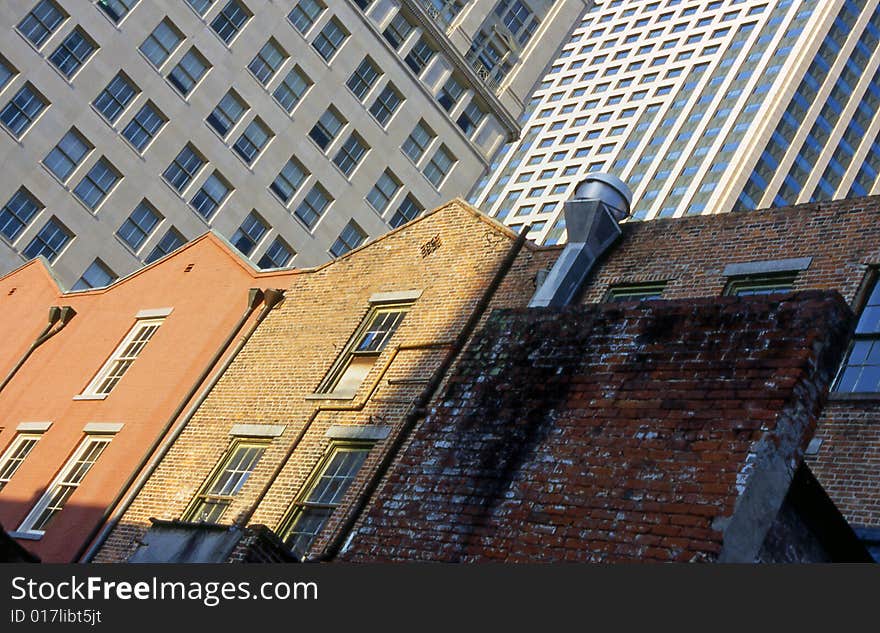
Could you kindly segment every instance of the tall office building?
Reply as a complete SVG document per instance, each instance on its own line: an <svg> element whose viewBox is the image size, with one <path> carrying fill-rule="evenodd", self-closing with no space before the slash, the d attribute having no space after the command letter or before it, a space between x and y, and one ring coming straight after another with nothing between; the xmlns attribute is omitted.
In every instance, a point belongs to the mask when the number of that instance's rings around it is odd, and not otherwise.
<svg viewBox="0 0 880 633"><path fill-rule="evenodd" d="M330 259L456 195L465 195L484 172L495 149L520 135L518 119L535 84L588 4L583 0L158 0L4 0L0 5L0 247L0 275L39 254L51 261L61 280L76 289L101 286L156 259L211 227L262 267L312 265Z"/></svg>
<svg viewBox="0 0 880 633"><path fill-rule="evenodd" d="M587 171L607 171L622 178L634 191L634 218L647 219L722 212L863 195L880 191L880 69L880 12L877 1L815 0L618 0L597 2L584 16L533 96L522 140L502 148L495 160L495 169L475 187L472 202L512 226L533 223L532 237L548 245L566 239L561 206Z"/></svg>

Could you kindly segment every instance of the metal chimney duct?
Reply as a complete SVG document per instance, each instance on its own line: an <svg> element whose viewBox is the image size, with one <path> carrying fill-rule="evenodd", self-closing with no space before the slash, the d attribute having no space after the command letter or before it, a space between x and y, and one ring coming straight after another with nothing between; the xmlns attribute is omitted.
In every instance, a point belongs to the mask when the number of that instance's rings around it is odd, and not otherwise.
<svg viewBox="0 0 880 633"><path fill-rule="evenodd" d="M564 206L568 242L550 272L529 303L529 307L565 306L574 299L596 261L622 235L619 222L629 216L632 193L624 182L615 176L603 173L593 173L578 185L573 196Z"/></svg>

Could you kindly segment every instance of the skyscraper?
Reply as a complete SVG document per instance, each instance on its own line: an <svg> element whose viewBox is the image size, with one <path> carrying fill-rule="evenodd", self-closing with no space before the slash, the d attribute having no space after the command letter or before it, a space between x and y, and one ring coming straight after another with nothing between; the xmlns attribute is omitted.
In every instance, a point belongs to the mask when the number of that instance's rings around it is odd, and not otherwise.
<svg viewBox="0 0 880 633"><path fill-rule="evenodd" d="M0 157L0 275L39 254L51 261L61 280L75 289L101 286L162 256L212 228L263 268L315 264L332 258L454 196L465 194L485 171L496 148L519 135L518 117L532 88L587 5L586 1L490 0L97 0L8 0L0 3Z"/></svg>
<svg viewBox="0 0 880 633"><path fill-rule="evenodd" d="M521 141L505 146L494 159L495 169L476 186L471 198L479 207L514 227L532 222L534 239L551 244L566 239L561 205L588 171L607 171L622 178L634 191L634 219L713 213L864 195L877 191L880 168L880 53L880 10L877 2L792 0L615 0L597 2L585 15L534 94Z"/></svg>

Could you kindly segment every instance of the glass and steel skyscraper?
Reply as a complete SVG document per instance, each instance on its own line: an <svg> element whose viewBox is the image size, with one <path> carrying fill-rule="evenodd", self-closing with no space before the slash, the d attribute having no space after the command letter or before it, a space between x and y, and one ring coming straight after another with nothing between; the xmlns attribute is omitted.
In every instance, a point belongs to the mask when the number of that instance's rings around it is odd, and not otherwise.
<svg viewBox="0 0 880 633"><path fill-rule="evenodd" d="M877 0L618 0L597 2L589 9L531 98L520 141L504 146L494 158L495 169L475 186L470 200L514 228L531 222L533 239L549 244L566 240L561 205L588 171L606 171L621 177L634 191L634 218L638 220L724 212L864 195L880 190L880 11Z"/></svg>

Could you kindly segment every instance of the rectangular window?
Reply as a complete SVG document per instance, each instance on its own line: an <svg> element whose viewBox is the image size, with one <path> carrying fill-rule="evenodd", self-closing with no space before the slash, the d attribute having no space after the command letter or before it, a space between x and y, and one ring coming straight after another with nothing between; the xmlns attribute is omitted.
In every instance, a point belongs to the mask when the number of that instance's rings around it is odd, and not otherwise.
<svg viewBox="0 0 880 633"><path fill-rule="evenodd" d="M380 214L384 212L392 199L400 188L401 184L394 174L390 170L386 169L366 197L369 204Z"/></svg>
<svg viewBox="0 0 880 633"><path fill-rule="evenodd" d="M361 102L382 73L373 61L366 56L347 81L346 85Z"/></svg>
<svg viewBox="0 0 880 633"><path fill-rule="evenodd" d="M399 51L402 45L415 27L410 23L400 10L382 33L385 38L394 49Z"/></svg>
<svg viewBox="0 0 880 633"><path fill-rule="evenodd" d="M75 188L73 193L90 209L94 211L106 197L119 180L121 176L106 158L102 157L88 172Z"/></svg>
<svg viewBox="0 0 880 633"><path fill-rule="evenodd" d="M331 107L324 112L309 133L309 135L322 150L326 150L335 138L344 125L344 120L335 109Z"/></svg>
<svg viewBox="0 0 880 633"><path fill-rule="evenodd" d="M15 69L11 65L7 60L0 55L0 88L1 90L16 73Z"/></svg>
<svg viewBox="0 0 880 633"><path fill-rule="evenodd" d="M112 439L112 435L88 435L83 441L19 527L17 531L34 534L42 535L49 523L65 506Z"/></svg>
<svg viewBox="0 0 880 633"><path fill-rule="evenodd" d="M231 187L219 173L215 170L206 180L195 194L190 203L194 210L206 220L210 220L214 215L219 207L232 191Z"/></svg>
<svg viewBox="0 0 880 633"><path fill-rule="evenodd" d="M423 173L435 187L439 187L442 182L448 174L454 164L458 160L451 153L445 145L441 145L437 150L424 168Z"/></svg>
<svg viewBox="0 0 880 633"><path fill-rule="evenodd" d="M204 16L213 4L215 0L185 0L199 16Z"/></svg>
<svg viewBox="0 0 880 633"><path fill-rule="evenodd" d="M413 47L407 55L404 60L413 72L418 76L437 52L429 41L422 37Z"/></svg>
<svg viewBox="0 0 880 633"><path fill-rule="evenodd" d="M274 39L270 39L261 49L249 64L248 68L262 85L266 86L288 56L284 50Z"/></svg>
<svg viewBox="0 0 880 633"><path fill-rule="evenodd" d="M325 26L312 43L312 46L325 61L329 61L347 38L349 34L335 16Z"/></svg>
<svg viewBox="0 0 880 633"><path fill-rule="evenodd" d="M0 210L0 233L12 243L23 230L44 207L27 189L21 187Z"/></svg>
<svg viewBox="0 0 880 633"><path fill-rule="evenodd" d="M172 225L160 241L145 259L145 263L149 264L157 260L174 251L181 246L186 243L186 239Z"/></svg>
<svg viewBox="0 0 880 633"><path fill-rule="evenodd" d="M317 182L309 191L301 202L294 211L295 216L305 224L307 228L312 229L329 206L332 201L331 197Z"/></svg>
<svg viewBox="0 0 880 633"><path fill-rule="evenodd" d="M282 268L286 266L295 254L290 246L280 237L276 237L259 261L258 265L261 269Z"/></svg>
<svg viewBox="0 0 880 633"><path fill-rule="evenodd" d="M62 23L67 16L53 0L40 0L18 25L17 29L32 43L39 48Z"/></svg>
<svg viewBox="0 0 880 633"><path fill-rule="evenodd" d="M36 445L41 437L41 433L18 433L0 459L0 490L2 490L9 482L24 461Z"/></svg>
<svg viewBox="0 0 880 633"><path fill-rule="evenodd" d="M743 296L763 295L793 291L797 271L792 271L777 274L755 275L747 275L731 278L724 291L724 295Z"/></svg>
<svg viewBox="0 0 880 633"><path fill-rule="evenodd" d="M181 193L193 179L206 163L206 161L192 145L188 144L181 151L163 173L163 178L176 190Z"/></svg>
<svg viewBox="0 0 880 633"><path fill-rule="evenodd" d="M339 150L333 160L333 161L346 176L350 176L355 168L363 158L369 149L365 142L355 133L352 133Z"/></svg>
<svg viewBox="0 0 880 633"><path fill-rule="evenodd" d="M95 259L91 265L86 270L77 282L72 286L71 290L80 290L106 287L115 281L118 277L110 268L99 259Z"/></svg>
<svg viewBox="0 0 880 633"><path fill-rule="evenodd" d="M73 235L57 218L52 217L43 227L23 251L24 255L29 259L39 256L44 256L51 264L55 260L68 242L72 239Z"/></svg>
<svg viewBox="0 0 880 633"><path fill-rule="evenodd" d="M249 108L247 104L234 90L230 89L206 119L208 123L221 137L225 138L230 129L239 121L242 116Z"/></svg>
<svg viewBox="0 0 880 633"><path fill-rule="evenodd" d="M254 212L250 212L240 227L233 235L230 241L237 248L245 255L248 256L253 252L259 242L269 229L269 227L261 217Z"/></svg>
<svg viewBox="0 0 880 633"><path fill-rule="evenodd" d="M211 28L220 38L223 42L228 44L240 31L251 16L246 7L236 0L229 0L222 10L217 15L211 23Z"/></svg>
<svg viewBox="0 0 880 633"><path fill-rule="evenodd" d="M466 135L470 135L477 127L486 115L486 113L476 101L471 101L459 117L457 121L458 126Z"/></svg>
<svg viewBox="0 0 880 633"><path fill-rule="evenodd" d="M156 68L160 68L177 47L183 41L183 36L178 28L166 19L160 23L138 48Z"/></svg>
<svg viewBox="0 0 880 633"><path fill-rule="evenodd" d="M655 282L632 284L623 284L614 286L609 288L605 296L604 301L608 303L615 303L619 302L651 300L661 299L666 283L665 281L662 282Z"/></svg>
<svg viewBox="0 0 880 633"><path fill-rule="evenodd" d="M99 0L96 5L115 23L120 22L140 0Z"/></svg>
<svg viewBox="0 0 880 633"><path fill-rule="evenodd" d="M40 113L46 107L47 102L30 83L26 83L6 106L0 112L0 121L16 138L20 138L23 133L29 128Z"/></svg>
<svg viewBox="0 0 880 633"><path fill-rule="evenodd" d="M339 393L353 396L398 328L412 304L408 303L374 304L318 388L316 393Z"/></svg>
<svg viewBox="0 0 880 633"><path fill-rule="evenodd" d="M398 91L393 84L389 83L383 90L369 109L370 114L376 119L378 123L384 127L397 109L403 101L403 97Z"/></svg>
<svg viewBox="0 0 880 633"><path fill-rule="evenodd" d="M90 151L94 148L76 129L71 129L46 156L43 160L43 164L60 180L64 182Z"/></svg>
<svg viewBox="0 0 880 633"><path fill-rule="evenodd" d="M249 165L253 164L256 158L265 147L274 135L274 134L258 117L250 123L236 141L233 148L238 155Z"/></svg>
<svg viewBox="0 0 880 633"><path fill-rule="evenodd" d="M159 318L157 319L139 319L126 335L95 376L83 391L83 395L107 395L115 388L156 333L165 319Z"/></svg>
<svg viewBox="0 0 880 633"><path fill-rule="evenodd" d="M305 34L311 27L326 8L322 3L315 0L300 0L287 16L291 23L300 33Z"/></svg>
<svg viewBox="0 0 880 633"><path fill-rule="evenodd" d="M305 180L308 175L308 171L302 166L296 158L291 157L274 180L269 187L285 204L288 204Z"/></svg>
<svg viewBox="0 0 880 633"><path fill-rule="evenodd" d="M218 523L225 512L252 474L259 460L268 446L268 442L258 442L241 439L236 439L207 480L184 515L183 520L193 522Z"/></svg>
<svg viewBox="0 0 880 633"><path fill-rule="evenodd" d="M110 82L107 86L97 97L93 103L94 107L111 123L115 123L119 116L140 91L136 85L124 75L120 71Z"/></svg>
<svg viewBox="0 0 880 633"><path fill-rule="evenodd" d="M70 78L88 59L97 49L97 45L77 26L64 40L54 52L50 55L49 60L64 76Z"/></svg>
<svg viewBox="0 0 880 633"><path fill-rule="evenodd" d="M168 76L169 81L173 84L184 97L188 95L210 67L206 59L193 47L187 52L176 66L171 71Z"/></svg>
<svg viewBox="0 0 880 633"><path fill-rule="evenodd" d="M424 121L420 121L409 136L404 142L402 146L403 151L414 163L418 162L436 135L425 123Z"/></svg>
<svg viewBox="0 0 880 633"><path fill-rule="evenodd" d="M303 492L294 503L288 516L278 531L286 544L298 558L304 558L308 553L310 547L333 513L341 504L369 453L370 446L362 444L339 444L332 445L327 455L318 466Z"/></svg>
<svg viewBox="0 0 880 633"><path fill-rule="evenodd" d="M833 390L842 393L875 393L880 391L880 286L875 279L873 288L859 316L850 348L836 380Z"/></svg>
<svg viewBox="0 0 880 633"><path fill-rule="evenodd" d="M135 116L126 126L123 130L122 134L131 144L137 151L142 152L167 122L167 118L150 102L144 104Z"/></svg>
<svg viewBox="0 0 880 633"><path fill-rule="evenodd" d="M131 214L119 228L117 234L132 250L137 251L159 223L161 219L161 215L145 200L137 206Z"/></svg>
<svg viewBox="0 0 880 633"><path fill-rule="evenodd" d="M420 203L409 193L389 221L389 225L394 229L416 218L424 209Z"/></svg>
<svg viewBox="0 0 880 633"><path fill-rule="evenodd" d="M367 237L365 233L354 220L350 220L347 225L343 228L340 234L331 246L329 250L330 254L335 257L339 257L361 245Z"/></svg>
<svg viewBox="0 0 880 633"><path fill-rule="evenodd" d="M311 85L311 81L298 66L290 71L274 90L273 96L282 108L290 114Z"/></svg>
<svg viewBox="0 0 880 633"><path fill-rule="evenodd" d="M461 97L464 92L464 87L454 76L450 76L438 93L436 99L447 112L451 110Z"/></svg>

